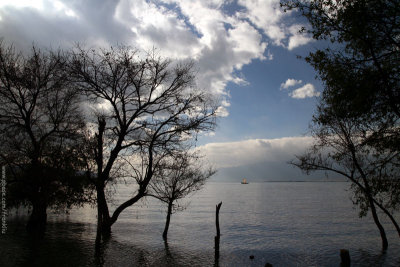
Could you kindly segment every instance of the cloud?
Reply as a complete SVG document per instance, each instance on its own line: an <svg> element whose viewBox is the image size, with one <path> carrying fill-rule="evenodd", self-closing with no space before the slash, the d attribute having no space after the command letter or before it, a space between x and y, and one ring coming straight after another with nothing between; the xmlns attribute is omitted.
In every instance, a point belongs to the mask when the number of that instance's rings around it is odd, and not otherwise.
<svg viewBox="0 0 400 267"><path fill-rule="evenodd" d="M241 85L249 84L244 77L238 77L234 73L241 70L243 66L250 63L253 59L265 60L264 53L268 44L262 41L262 35L246 21L225 14L222 8L224 1L194 1L166 0L162 1L126 0L121 0L116 7L116 20L131 30L135 37L134 41L140 48L150 49L154 46L161 48L161 52L170 57L184 59L190 58L195 60L198 69L197 76L198 86L208 90L217 95L227 95L226 85L231 82ZM168 8L163 4L167 4Z"/></svg>
<svg viewBox="0 0 400 267"><path fill-rule="evenodd" d="M308 147L312 145L314 138L307 136L303 137L288 137L276 139L252 139L243 141L222 143L212 143L204 145L198 148L203 154L209 163L219 170L215 176L214 180L239 181L246 176L250 181L275 180L298 180L319 179L324 178L324 174L318 173L311 176L304 175L298 168L291 168L288 162L295 159L295 155L300 155L304 153Z"/></svg>
<svg viewBox="0 0 400 267"><path fill-rule="evenodd" d="M62 48L69 47L78 42L84 43L88 45L101 46L117 43L132 44L132 32L119 23L114 18L114 13L116 8L117 2L111 1L98 1L94 0L80 1L45 1L35 0L35 1L13 1L0 7L0 15L2 19L0 23L0 27L1 37L5 38L8 42L12 42L17 48L25 50L30 48L33 42L37 46L45 47ZM19 6L13 4L19 2ZM92 7L96 7L95 13Z"/></svg>
<svg viewBox="0 0 400 267"><path fill-rule="evenodd" d="M222 106L229 107L231 104L225 99L224 98L221 102L221 104Z"/></svg>
<svg viewBox="0 0 400 267"><path fill-rule="evenodd" d="M246 65L257 59L262 60L272 59L272 55L264 56L267 46L261 33L246 19L241 18L233 14L227 14L224 10L225 1L219 0L197 1L169 0L148 1L144 0L121 0L117 1L103 0L71 1L67 0L51 1L43 1L39 0L18 2L8 0L1 4L0 15L0 31L6 40L17 45L17 49L29 49L33 41L37 46L52 47L69 47L78 41L89 46L105 46L117 44L124 44L148 51L154 47L159 49L161 55L180 60L190 59L196 62L197 82L199 87L208 90L217 96L225 96L230 95L226 87L229 82L244 86L248 84L245 77L236 75Z"/></svg>
<svg viewBox="0 0 400 267"><path fill-rule="evenodd" d="M223 106L219 106L216 111L216 115L220 117L225 117L229 116L229 112L227 108L225 107L227 106L225 106L221 105Z"/></svg>
<svg viewBox="0 0 400 267"><path fill-rule="evenodd" d="M286 82L281 84L280 88L281 90L284 89L288 89L288 88L302 83L302 80L299 80L291 79L290 78L286 80Z"/></svg>
<svg viewBox="0 0 400 267"><path fill-rule="evenodd" d="M311 97L317 96L316 97L320 96L320 92L316 91L315 87L312 84L308 83L303 86L295 90L288 94L293 98L300 99Z"/></svg>
<svg viewBox="0 0 400 267"><path fill-rule="evenodd" d="M313 141L312 137L284 137L286 138L274 139L254 139L236 142L220 143L210 143L200 147L199 148L205 155L208 160L218 168L235 167L255 164L266 161L273 162L286 162L294 158L294 154L301 154Z"/></svg>
<svg viewBox="0 0 400 267"><path fill-rule="evenodd" d="M320 92L316 91L315 87L311 83L307 83L301 87L294 90L289 93L289 96L296 99L302 99L316 96L316 97L320 96ZM288 78L285 82L280 85L280 90L288 89L289 87L293 87L297 85L301 84L304 82L301 80L297 80Z"/></svg>
<svg viewBox="0 0 400 267"><path fill-rule="evenodd" d="M265 1L261 0L255 0L251 1L245 0L239 0L238 4L245 8L245 11L240 12L237 14L243 18L247 18L259 28L263 30L268 37L273 41L275 45L283 45L282 41L286 36L284 27L280 24L282 18L286 13L282 12L279 6L280 1L278 0Z"/></svg>
<svg viewBox="0 0 400 267"><path fill-rule="evenodd" d="M312 41L313 39L303 33L299 33L299 30L305 25L288 23L285 19L289 16L291 12L283 12L280 6L280 0L239 0L238 3L240 6L244 7L244 11L238 12L238 16L244 19L249 19L253 24L264 32L272 41L274 45L281 46L291 50L295 48L306 44Z"/></svg>
<svg viewBox="0 0 400 267"><path fill-rule="evenodd" d="M132 41L136 46L146 50L150 50L154 47L159 48L161 52L164 56L176 59L185 59L199 53L202 46L197 37L191 30L182 17L181 19L174 10L170 10L162 6L158 6L154 3L150 1L141 1L121 0L116 6L114 16L115 20L127 29L131 31Z"/></svg>
<svg viewBox="0 0 400 267"><path fill-rule="evenodd" d="M265 60L264 53L267 47L267 43L262 41L262 35L245 20L241 20L236 17L226 15L221 8L223 1L168 1L178 5L183 16L185 16L190 26L199 34L198 41L201 46L200 52L192 56L197 60L199 71L198 76L199 82L199 86L203 88L208 88L213 92L217 94L223 95L227 93L225 89L229 81L240 85L248 85L244 77L238 77L234 75L235 71L239 71L245 65L256 59Z"/></svg>
<svg viewBox="0 0 400 267"><path fill-rule="evenodd" d="M284 46L290 49L305 44L309 40L295 34L295 25L285 25L284 18L288 15L280 10L279 0L263 1L259 0L251 1L238 0L239 9L233 13L226 10L227 1L219 0L192 1L182 0L88 0L84 1L70 0L61 0L49 1L45 0L17 1L5 0L0 5L0 31L7 42L14 43L18 49L29 49L32 43L38 46L51 47L72 47L77 41L88 46L104 46L123 44L145 50L158 49L161 55L178 60L192 59L196 64L197 85L222 99L229 100L228 84L233 83L243 86L250 84L241 73L242 68L255 60L272 60L273 56L268 49L269 44ZM224 105L219 112L225 116L229 114L228 105Z"/></svg>
<svg viewBox="0 0 400 267"><path fill-rule="evenodd" d="M305 25L297 24L293 24L295 25L291 25L288 29L288 31L290 35L287 48L289 49L287 50L293 50L293 49L298 47L309 43L313 41L313 39L311 36L307 35L304 33L300 33L299 30L306 26Z"/></svg>

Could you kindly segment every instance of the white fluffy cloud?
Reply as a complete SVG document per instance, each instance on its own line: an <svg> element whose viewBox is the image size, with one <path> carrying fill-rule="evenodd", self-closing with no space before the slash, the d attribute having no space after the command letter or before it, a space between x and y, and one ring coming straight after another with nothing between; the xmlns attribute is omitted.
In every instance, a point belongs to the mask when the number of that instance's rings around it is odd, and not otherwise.
<svg viewBox="0 0 400 267"><path fill-rule="evenodd" d="M316 97L320 96L320 92L316 91L315 87L312 84L308 83L303 86L295 90L288 94L293 98L300 99L311 97L317 96Z"/></svg>
<svg viewBox="0 0 400 267"><path fill-rule="evenodd" d="M302 83L302 80L297 80L288 78L285 82L281 84L280 89L289 89L287 88L292 87L294 86Z"/></svg>
<svg viewBox="0 0 400 267"><path fill-rule="evenodd" d="M200 151L205 155L209 162L217 168L238 167L238 166L253 165L258 163L267 161L270 162L287 162L294 158L294 156L303 153L306 149L306 148L312 144L313 138L311 137L285 137L287 138L273 139L254 139L236 142L222 143L212 143L199 147Z"/></svg>
<svg viewBox="0 0 400 267"><path fill-rule="evenodd" d="M286 36L285 30L283 26L280 22L284 14L279 7L280 0L268 0L270 1L256 0L251 1L245 0L239 0L238 4L245 7L246 11L238 14L243 18L249 18L256 26L264 31L269 38L271 38L276 45L283 45L282 41Z"/></svg>
<svg viewBox="0 0 400 267"><path fill-rule="evenodd" d="M267 44L262 39L261 34L246 21L224 14L221 8L224 1L197 1L165 0L159 2L177 6L175 9L169 9L161 5L156 5L153 1L135 0L121 0L116 9L116 19L132 31L135 36L134 42L139 46L150 50L152 46L161 47L164 54L170 57L183 59L188 58L193 59L197 62L198 74L198 85L202 88L206 88L216 95L227 95L226 86L228 82L244 85L248 84L244 77L237 77L234 73L255 59L265 60L264 54ZM225 116L229 114L225 106L220 109L220 114Z"/></svg>
<svg viewBox="0 0 400 267"><path fill-rule="evenodd" d="M198 39L188 27L183 19L178 17L175 11L159 6L154 3L142 0L135 1L129 0L120 0L115 9L114 17L117 22L132 32L132 41L134 45L145 50L150 50L154 47L161 49L161 53L165 56L177 59L187 58L199 53L201 49L201 45L198 41Z"/></svg>
<svg viewBox="0 0 400 267"><path fill-rule="evenodd" d="M305 25L295 24L287 24L284 19L291 12L285 13L280 7L280 0L239 0L237 3L245 8L245 10L238 13L241 18L247 18L266 34L272 41L276 45L285 47L290 50L313 41L311 37L299 33L299 30Z"/></svg>
<svg viewBox="0 0 400 267"><path fill-rule="evenodd" d="M246 80L242 77L235 76L234 72L241 69L245 65L256 59L265 60L264 53L268 44L263 42L261 34L245 20L241 20L233 16L226 15L221 8L223 1L196 1L170 0L169 3L174 3L178 5L181 12L187 19L189 26L199 34L197 38L199 44L201 48L197 54L189 55L197 60L200 71L198 75L199 81L199 85L204 88L209 88L214 92L218 94L226 94L225 88L228 82L232 82L243 85L247 84Z"/></svg>
<svg viewBox="0 0 400 267"><path fill-rule="evenodd" d="M231 104L225 99L223 99L222 101L221 99L221 104L218 108L217 111L217 115L220 117L225 117L229 116L229 113L228 108Z"/></svg>
<svg viewBox="0 0 400 267"><path fill-rule="evenodd" d="M320 96L320 92L316 91L316 90L313 84L309 83L308 83L296 89L290 92L289 91L289 96L296 99L302 99L312 97L316 97ZM286 90L290 88L303 83L303 81L301 80L297 80L289 78L285 82L280 84L280 90Z"/></svg>
<svg viewBox="0 0 400 267"><path fill-rule="evenodd" d="M287 48L290 50L292 50L295 48L306 44L313 41L313 39L309 36L299 32L299 31L302 27L306 27L303 25L297 24L293 24L295 25L291 25L288 29L289 37Z"/></svg>

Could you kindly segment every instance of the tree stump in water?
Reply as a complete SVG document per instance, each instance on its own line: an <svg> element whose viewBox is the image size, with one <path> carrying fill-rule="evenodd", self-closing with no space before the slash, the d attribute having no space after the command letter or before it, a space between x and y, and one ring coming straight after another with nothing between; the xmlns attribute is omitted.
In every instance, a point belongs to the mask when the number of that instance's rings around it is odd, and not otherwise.
<svg viewBox="0 0 400 267"><path fill-rule="evenodd" d="M221 201L216 207L216 233L217 233L214 240L215 240L215 260L217 261L219 258L219 251L220 235L219 218L219 211L221 207L222 203Z"/></svg>
<svg viewBox="0 0 400 267"><path fill-rule="evenodd" d="M341 263L340 264L341 267L350 267L350 256L349 251L345 249L341 249L340 252Z"/></svg>

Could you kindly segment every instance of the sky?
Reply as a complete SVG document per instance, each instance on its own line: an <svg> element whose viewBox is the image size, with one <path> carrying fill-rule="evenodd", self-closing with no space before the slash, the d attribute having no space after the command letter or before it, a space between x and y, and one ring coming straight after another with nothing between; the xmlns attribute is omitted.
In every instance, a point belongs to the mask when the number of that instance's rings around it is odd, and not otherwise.
<svg viewBox="0 0 400 267"><path fill-rule="evenodd" d="M316 72L303 60L298 58L314 50L319 45L305 34L297 32L303 26L307 26L306 21L294 12L285 13L279 6L279 0L146 0L0 0L0 38L22 50L28 49L32 45L55 48L68 48L78 42L90 46L106 46L123 44L147 51L156 48L162 56L177 60L190 59L194 61L197 75L197 86L212 93L221 100L217 129L199 138L198 143L206 158L218 171L213 180L238 181L245 177L250 181L266 181L324 179L323 173L307 177L287 162L303 152L313 141L308 134L308 127L323 89L321 82L315 78Z"/></svg>

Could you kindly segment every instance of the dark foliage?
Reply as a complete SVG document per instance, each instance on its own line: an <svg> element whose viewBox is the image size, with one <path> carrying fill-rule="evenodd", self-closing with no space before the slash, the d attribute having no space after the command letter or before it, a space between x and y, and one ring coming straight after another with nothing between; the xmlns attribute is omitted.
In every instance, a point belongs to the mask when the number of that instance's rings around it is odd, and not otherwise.
<svg viewBox="0 0 400 267"><path fill-rule="evenodd" d="M85 127L79 111L79 95L77 90L71 85L66 67L66 55L61 51L42 51L33 46L30 52L27 56L1 41L0 46L0 124L1 162L8 166L9 205L17 205L21 203L27 203L33 207L29 225L42 228L46 224L46 207L69 207L74 204L80 204L89 198L86 184L77 173L81 166L79 158L79 145L82 141L81 129Z"/></svg>

